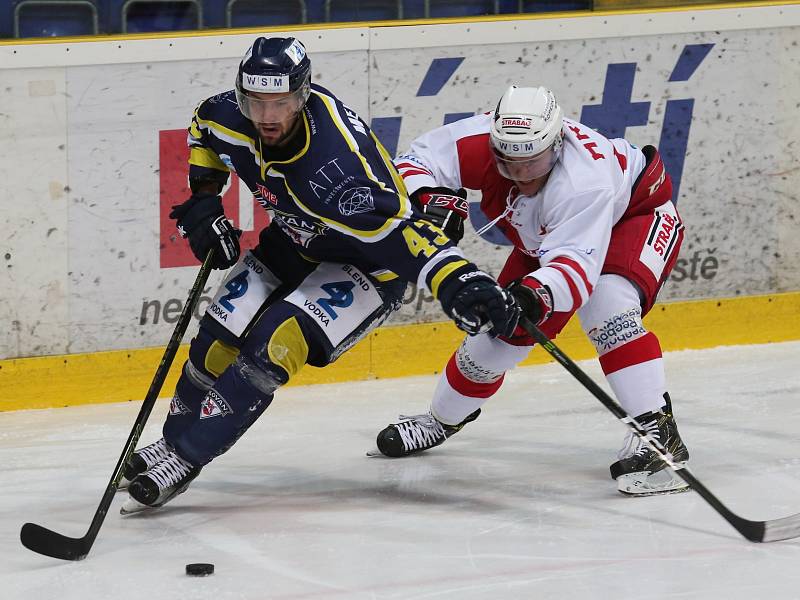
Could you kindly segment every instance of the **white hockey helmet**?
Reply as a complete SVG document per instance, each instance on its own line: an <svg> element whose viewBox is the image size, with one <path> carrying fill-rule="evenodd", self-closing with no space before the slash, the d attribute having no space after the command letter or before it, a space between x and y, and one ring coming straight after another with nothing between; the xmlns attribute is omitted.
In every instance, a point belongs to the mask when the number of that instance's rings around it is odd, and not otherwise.
<svg viewBox="0 0 800 600"><path fill-rule="evenodd" d="M553 167L560 156L563 143L563 114L552 91L543 87L520 87L513 85L508 88L499 101L490 126L490 141L500 174L509 179L520 182L527 182L547 174Z"/></svg>

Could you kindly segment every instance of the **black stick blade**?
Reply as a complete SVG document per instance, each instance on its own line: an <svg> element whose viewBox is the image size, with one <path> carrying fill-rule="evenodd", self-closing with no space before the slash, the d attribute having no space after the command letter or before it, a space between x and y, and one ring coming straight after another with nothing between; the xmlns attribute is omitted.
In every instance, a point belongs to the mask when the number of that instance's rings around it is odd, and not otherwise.
<svg viewBox="0 0 800 600"><path fill-rule="evenodd" d="M68 537L33 523L25 523L21 529L20 534L21 543L31 551L44 555L64 560L83 560L87 555L91 545L87 546L85 538L74 538Z"/></svg>

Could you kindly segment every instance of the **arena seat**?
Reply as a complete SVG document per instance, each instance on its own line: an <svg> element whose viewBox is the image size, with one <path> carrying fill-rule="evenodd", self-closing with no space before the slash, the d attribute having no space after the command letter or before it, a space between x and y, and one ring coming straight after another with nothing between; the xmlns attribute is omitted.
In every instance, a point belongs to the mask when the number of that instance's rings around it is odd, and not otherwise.
<svg viewBox="0 0 800 600"><path fill-rule="evenodd" d="M90 0L23 0L14 7L13 28L15 38L93 35L98 33L98 9L96 4Z"/></svg>
<svg viewBox="0 0 800 600"><path fill-rule="evenodd" d="M552 12L573 11L582 10L592 10L592 0L518 0L518 13Z"/></svg>
<svg viewBox="0 0 800 600"><path fill-rule="evenodd" d="M402 6L403 10L402 18L407 19L419 19L425 17L425 8L428 0L403 0Z"/></svg>
<svg viewBox="0 0 800 600"><path fill-rule="evenodd" d="M202 7L197 0L126 0L121 9L121 28L123 33L192 30L202 28Z"/></svg>
<svg viewBox="0 0 800 600"><path fill-rule="evenodd" d="M426 0L426 15L433 18L475 16L498 14L499 10L499 0Z"/></svg>
<svg viewBox="0 0 800 600"><path fill-rule="evenodd" d="M325 0L325 20L329 22L343 22L389 20L402 18L403 10L402 0Z"/></svg>
<svg viewBox="0 0 800 600"><path fill-rule="evenodd" d="M263 0L229 0L226 7L226 27L255 27L269 25L300 24L307 22L307 9L304 0L271 0L267 3Z"/></svg>

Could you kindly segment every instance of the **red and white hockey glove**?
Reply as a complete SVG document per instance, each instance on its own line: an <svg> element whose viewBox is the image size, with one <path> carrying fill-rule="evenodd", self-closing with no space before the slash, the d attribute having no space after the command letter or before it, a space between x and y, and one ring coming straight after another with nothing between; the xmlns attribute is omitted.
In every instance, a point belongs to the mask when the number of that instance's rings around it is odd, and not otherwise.
<svg viewBox="0 0 800 600"><path fill-rule="evenodd" d="M539 326L545 322L553 313L553 300L551 291L548 287L532 276L525 276L509 285L508 290L514 297L520 307L522 316ZM521 326L517 326L511 337L512 339L531 338Z"/></svg>
<svg viewBox="0 0 800 600"><path fill-rule="evenodd" d="M442 229L449 239L456 244L464 237L464 222L468 216L467 192L463 188L457 191L444 187L423 187L418 189L409 196L415 206L422 211L427 220Z"/></svg>

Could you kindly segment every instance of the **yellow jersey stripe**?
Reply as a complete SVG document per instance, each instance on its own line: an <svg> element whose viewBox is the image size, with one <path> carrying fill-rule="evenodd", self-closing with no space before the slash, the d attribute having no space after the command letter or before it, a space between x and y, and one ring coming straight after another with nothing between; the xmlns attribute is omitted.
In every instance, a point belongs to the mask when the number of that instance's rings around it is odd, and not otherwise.
<svg viewBox="0 0 800 600"><path fill-rule="evenodd" d="M190 125L189 131L189 135L190 139L201 141L202 137L202 133L200 129L196 120L198 118L196 111L194 117Z"/></svg>
<svg viewBox="0 0 800 600"><path fill-rule="evenodd" d="M239 132L228 128L216 122L197 117L198 126L205 127L213 131L218 138L229 143L236 145L249 147L255 158L258 165L261 161L261 154L256 140Z"/></svg>
<svg viewBox="0 0 800 600"><path fill-rule="evenodd" d="M430 288L434 297L438 299L438 289L444 278L459 268L469 264L467 260L462 259L455 261L446 263L432 278Z"/></svg>
<svg viewBox="0 0 800 600"><path fill-rule="evenodd" d="M381 143L375 134L370 129L370 134L375 143L379 153L385 164L387 169L391 175L397 189L400 194L403 202L408 197L408 193L404 183L404 181L398 172L391 157L388 152Z"/></svg>
<svg viewBox="0 0 800 600"><path fill-rule="evenodd" d="M320 98L330 114L334 123L346 141L351 151L357 155L369 179L377 183L381 189L386 189L385 184L376 177L365 157L360 153L360 149L355 139L343 121L335 106L333 99L319 92L314 92Z"/></svg>
<svg viewBox="0 0 800 600"><path fill-rule="evenodd" d="M369 274L372 278L380 282L391 281L389 280L397 279L398 275L390 271L386 271L378 274Z"/></svg>
<svg viewBox="0 0 800 600"><path fill-rule="evenodd" d="M203 147L191 147L190 151L189 164L201 167L205 167L225 172L229 172L230 170L220 159L218 155L211 149Z"/></svg>

